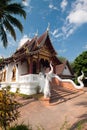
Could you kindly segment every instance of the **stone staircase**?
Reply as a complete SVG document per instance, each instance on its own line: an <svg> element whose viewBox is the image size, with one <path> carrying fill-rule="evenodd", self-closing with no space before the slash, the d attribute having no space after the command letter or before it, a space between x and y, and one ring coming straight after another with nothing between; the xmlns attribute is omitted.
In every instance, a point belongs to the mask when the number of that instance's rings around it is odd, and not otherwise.
<svg viewBox="0 0 87 130"><path fill-rule="evenodd" d="M65 88L60 86L51 84L51 96L49 101L50 105L53 105L64 102L71 99L76 97L84 93L84 91L82 90L73 89L69 88Z"/></svg>

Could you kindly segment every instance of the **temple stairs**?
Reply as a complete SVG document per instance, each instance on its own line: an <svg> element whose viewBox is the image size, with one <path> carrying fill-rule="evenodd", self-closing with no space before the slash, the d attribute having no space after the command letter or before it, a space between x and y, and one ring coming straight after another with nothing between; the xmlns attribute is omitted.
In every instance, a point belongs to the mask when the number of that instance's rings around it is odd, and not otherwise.
<svg viewBox="0 0 87 130"><path fill-rule="evenodd" d="M70 86L70 84L68 82L66 83L59 82L58 79L52 79L52 82L50 84L51 92L51 96L49 101L50 105L53 105L64 102L73 98L77 97L85 92L83 91L85 90L81 89L78 90L72 86Z"/></svg>

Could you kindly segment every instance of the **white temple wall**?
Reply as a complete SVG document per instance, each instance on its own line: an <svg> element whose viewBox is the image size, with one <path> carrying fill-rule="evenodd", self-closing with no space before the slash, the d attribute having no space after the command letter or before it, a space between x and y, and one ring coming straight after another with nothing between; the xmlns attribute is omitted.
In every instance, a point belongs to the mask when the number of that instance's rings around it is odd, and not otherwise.
<svg viewBox="0 0 87 130"><path fill-rule="evenodd" d="M11 82L12 80L12 71L14 66L16 66L16 83L19 79L19 76L26 74L28 74L28 67L27 62L25 62L21 64L21 62L15 63L13 62L9 64L8 65L6 69L7 71L6 76L6 80L7 82Z"/></svg>
<svg viewBox="0 0 87 130"><path fill-rule="evenodd" d="M6 83L7 81L8 77L7 73L8 75L8 66L5 66L6 70Z"/></svg>
<svg viewBox="0 0 87 130"><path fill-rule="evenodd" d="M19 78L18 82L2 82L1 84L1 88L8 86L8 85L11 86L10 92L11 91L12 92L16 92L17 90L18 89L19 89L19 93L26 94L27 95L36 94L37 92L37 91L39 84L39 78L38 80L39 76L35 74L36 75L32 74L28 74L28 75L19 76Z"/></svg>
<svg viewBox="0 0 87 130"><path fill-rule="evenodd" d="M62 74L65 75L71 75L71 74L68 67L66 65L65 67Z"/></svg>
<svg viewBox="0 0 87 130"><path fill-rule="evenodd" d="M18 75L20 76L26 74L28 74L28 66L27 62L22 62L24 63L19 62L18 65Z"/></svg>
<svg viewBox="0 0 87 130"><path fill-rule="evenodd" d="M1 82L1 86L0 89L2 89L4 87L9 86L7 85L11 86L11 90L9 91L14 92L16 92L17 89L19 89L19 92L25 94L29 95L37 93L37 89L39 85L39 81L38 77L39 79L38 75L34 74L36 75L32 74L28 74L28 65L26 61L23 63L19 62L15 63L16 62L11 62L10 64L6 65L4 69L2 71L5 69L6 69L6 82ZM15 66L16 68L16 80L13 80L13 70Z"/></svg>
<svg viewBox="0 0 87 130"><path fill-rule="evenodd" d="M8 64L7 73L7 77L6 81L9 82L11 82L12 78L12 70L14 65L13 61L12 63Z"/></svg>

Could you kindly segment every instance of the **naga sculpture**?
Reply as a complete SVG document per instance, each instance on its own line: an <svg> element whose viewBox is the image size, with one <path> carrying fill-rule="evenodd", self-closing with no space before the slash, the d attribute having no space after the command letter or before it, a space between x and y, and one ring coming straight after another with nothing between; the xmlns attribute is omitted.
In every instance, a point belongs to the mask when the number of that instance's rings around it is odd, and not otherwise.
<svg viewBox="0 0 87 130"><path fill-rule="evenodd" d="M77 78L78 82L80 85L76 85L71 79L61 79L58 75L54 74L53 73L53 68L51 62L50 65L51 70L47 73L45 73L45 77L41 72L40 75L40 79L39 77L40 81L39 79L40 92L43 92L44 94L44 98L46 98L50 97L51 93L50 95L50 84L49 84L52 78L55 78L62 82L67 82L71 84L74 88L78 89L82 89L84 86L83 82L82 81L82 80L84 76L84 74L82 70L81 72L82 74Z"/></svg>
<svg viewBox="0 0 87 130"><path fill-rule="evenodd" d="M50 86L49 82L51 81L53 70L53 68L50 62L50 66L51 70L47 73L45 73L45 78L44 91L44 98L50 97L51 93L50 95Z"/></svg>
<svg viewBox="0 0 87 130"><path fill-rule="evenodd" d="M77 78L77 80L80 85L77 85L74 83L75 82L70 79L61 79L58 75L54 74L53 77L57 78L59 81L63 82L67 82L71 84L72 84L73 87L77 89L81 89L85 86L84 85L82 81L83 77L84 77L84 73L81 71L82 74Z"/></svg>
<svg viewBox="0 0 87 130"><path fill-rule="evenodd" d="M44 94L44 98L46 98L50 97L50 86L49 82L51 81L53 70L53 68L50 62L50 66L51 70L47 73L43 74L40 72L39 76L39 80L40 92L43 92Z"/></svg>
<svg viewBox="0 0 87 130"><path fill-rule="evenodd" d="M83 77L84 79L84 75L83 71L81 71L82 75L77 78L78 82L80 85L75 87L78 89L85 87L84 86L84 85L82 81Z"/></svg>

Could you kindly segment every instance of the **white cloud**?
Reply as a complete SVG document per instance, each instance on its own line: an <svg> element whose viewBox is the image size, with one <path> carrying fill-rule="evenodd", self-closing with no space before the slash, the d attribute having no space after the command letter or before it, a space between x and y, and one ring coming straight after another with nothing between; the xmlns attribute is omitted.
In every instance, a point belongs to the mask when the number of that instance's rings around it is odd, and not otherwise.
<svg viewBox="0 0 87 130"><path fill-rule="evenodd" d="M76 29L82 25L86 23L87 23L87 0L76 0L76 1L72 3L72 8L69 14L66 18L66 21L63 27L62 26L62 30L65 36L68 37L75 32Z"/></svg>
<svg viewBox="0 0 87 130"><path fill-rule="evenodd" d="M87 44L82 48L87 49Z"/></svg>
<svg viewBox="0 0 87 130"><path fill-rule="evenodd" d="M24 6L29 6L31 1L32 0L23 0L22 2Z"/></svg>
<svg viewBox="0 0 87 130"><path fill-rule="evenodd" d="M51 37L52 42L56 44L57 43L61 41L63 37L63 33L61 32L59 32L61 31L57 28L52 31L50 31Z"/></svg>
<svg viewBox="0 0 87 130"><path fill-rule="evenodd" d="M78 9L80 10L72 11L67 18L68 21L69 19L69 23L73 24L71 23L76 24L82 25L81 24L87 23L87 10L86 10Z"/></svg>
<svg viewBox="0 0 87 130"><path fill-rule="evenodd" d="M63 33L57 33L59 34L55 35L55 38L59 38L59 37L63 36Z"/></svg>
<svg viewBox="0 0 87 130"><path fill-rule="evenodd" d="M23 0L22 3L25 7L26 5L26 10L29 14L30 12L33 7L31 5L31 0Z"/></svg>
<svg viewBox="0 0 87 130"><path fill-rule="evenodd" d="M74 26L70 24L66 24L66 25L62 27L63 36L67 38L68 37L73 34L77 27L78 26Z"/></svg>
<svg viewBox="0 0 87 130"><path fill-rule="evenodd" d="M24 35L20 41L19 44L18 48L22 47L21 46L25 44L25 42L29 41L27 40L32 40L30 39L29 38L27 35Z"/></svg>
<svg viewBox="0 0 87 130"><path fill-rule="evenodd" d="M60 53L64 53L68 50L64 49L62 49L57 51Z"/></svg>
<svg viewBox="0 0 87 130"><path fill-rule="evenodd" d="M58 29L59 28L54 29L53 33L52 31L51 34L54 38L58 38L64 35L62 34L64 33L60 33Z"/></svg>
<svg viewBox="0 0 87 130"><path fill-rule="evenodd" d="M72 9L68 16L67 17L68 22L69 20L69 23L74 24L81 24L79 25L86 23L87 23L87 0L75 0L77 1L72 4Z"/></svg>
<svg viewBox="0 0 87 130"><path fill-rule="evenodd" d="M58 33L58 29L56 29L52 32L50 33L54 36Z"/></svg>
<svg viewBox="0 0 87 130"><path fill-rule="evenodd" d="M66 7L68 4L67 0L62 0L61 5L60 5L62 9L62 11L65 11Z"/></svg>
<svg viewBox="0 0 87 130"><path fill-rule="evenodd" d="M49 8L54 10L58 10L58 8L52 4L49 4Z"/></svg>

